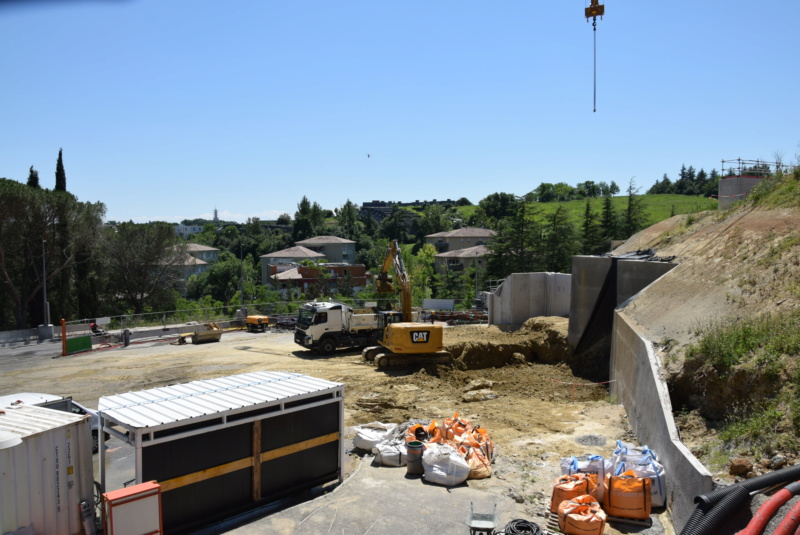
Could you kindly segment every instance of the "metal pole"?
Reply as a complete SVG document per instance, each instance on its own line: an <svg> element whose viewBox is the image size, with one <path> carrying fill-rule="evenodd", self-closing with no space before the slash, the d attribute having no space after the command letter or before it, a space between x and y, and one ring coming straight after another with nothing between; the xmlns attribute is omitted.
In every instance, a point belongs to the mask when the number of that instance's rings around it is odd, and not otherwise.
<svg viewBox="0 0 800 535"><path fill-rule="evenodd" d="M244 314L244 301L243 286L244 268L242 256L242 246L240 241L240 266L241 270L240 277L240 292L241 310Z"/></svg>
<svg viewBox="0 0 800 535"><path fill-rule="evenodd" d="M47 286L46 281L47 277L46 272L46 254L45 250L46 240L42 238L42 248L43 256L42 260L43 268L43 297L44 319L43 323L45 326L50 325L49 305L47 299Z"/></svg>

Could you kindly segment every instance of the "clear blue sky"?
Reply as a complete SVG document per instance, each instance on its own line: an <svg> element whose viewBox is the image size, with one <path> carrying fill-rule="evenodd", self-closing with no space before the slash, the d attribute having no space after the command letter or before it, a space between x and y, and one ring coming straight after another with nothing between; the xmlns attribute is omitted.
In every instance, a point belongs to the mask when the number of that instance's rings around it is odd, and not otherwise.
<svg viewBox="0 0 800 535"><path fill-rule="evenodd" d="M722 159L772 159L777 152L793 163L800 139L800 87L798 69L800 2L783 0L749 1L606 2L606 15L597 25L597 113L592 112L592 29L582 14L587 1L501 0L294 0L290 1L76 0L0 2L0 176L25 182L31 164L39 171L42 185L52 189L58 150L62 147L68 188L83 201L104 201L108 220L172 220L210 216L216 206L222 218L242 221L251 216L272 220L284 211L293 215L303 194L330 210L351 201L468 198L474 203L496 191L524 195L542 182L616 181L623 190L632 176L643 192L666 172L674 180L682 164L718 170Z"/></svg>

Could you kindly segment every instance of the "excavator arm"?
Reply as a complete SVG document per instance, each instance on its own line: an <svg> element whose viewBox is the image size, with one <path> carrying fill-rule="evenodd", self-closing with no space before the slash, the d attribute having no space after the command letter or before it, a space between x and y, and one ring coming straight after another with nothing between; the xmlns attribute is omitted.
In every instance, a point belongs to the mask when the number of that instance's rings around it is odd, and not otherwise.
<svg viewBox="0 0 800 535"><path fill-rule="evenodd" d="M412 322L411 282L403 262L399 245L397 240L391 240L379 274L376 279L376 291L380 293L393 293L399 290L400 306L403 317L402 322ZM389 272L392 266L394 266L395 276L394 282Z"/></svg>

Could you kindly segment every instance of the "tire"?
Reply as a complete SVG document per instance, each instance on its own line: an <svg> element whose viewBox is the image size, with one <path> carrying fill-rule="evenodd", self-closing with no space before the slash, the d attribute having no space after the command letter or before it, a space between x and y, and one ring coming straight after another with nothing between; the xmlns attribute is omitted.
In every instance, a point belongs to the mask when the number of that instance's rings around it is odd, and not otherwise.
<svg viewBox="0 0 800 535"><path fill-rule="evenodd" d="M334 353L336 349L336 344L332 337L326 337L321 340L318 347L321 354L326 355L330 355Z"/></svg>
<svg viewBox="0 0 800 535"><path fill-rule="evenodd" d="M99 452L99 434L97 430L93 430L91 433L92 439L92 453L94 454Z"/></svg>

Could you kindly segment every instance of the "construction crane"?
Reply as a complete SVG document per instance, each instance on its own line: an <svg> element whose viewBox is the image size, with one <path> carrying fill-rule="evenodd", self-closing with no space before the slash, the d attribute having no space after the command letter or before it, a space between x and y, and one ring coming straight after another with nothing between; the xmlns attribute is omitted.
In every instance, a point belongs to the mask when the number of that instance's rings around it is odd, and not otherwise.
<svg viewBox="0 0 800 535"><path fill-rule="evenodd" d="M597 17L603 18L605 6L599 3L599 0L592 0L589 6L585 8L585 16L588 22L591 17L592 21L594 40L594 53L593 57L594 69L594 75L593 108L593 112L596 112L596 37Z"/></svg>

